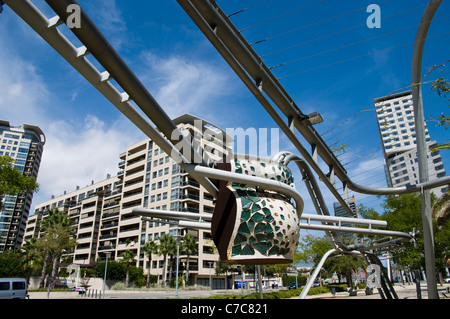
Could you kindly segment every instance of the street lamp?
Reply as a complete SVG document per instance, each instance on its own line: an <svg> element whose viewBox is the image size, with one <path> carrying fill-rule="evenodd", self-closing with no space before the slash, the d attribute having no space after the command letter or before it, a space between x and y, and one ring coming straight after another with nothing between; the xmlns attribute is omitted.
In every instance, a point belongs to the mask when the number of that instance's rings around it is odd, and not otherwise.
<svg viewBox="0 0 450 319"><path fill-rule="evenodd" d="M103 290L103 300L105 297L105 287L107 271L108 259L111 254L111 252L106 252L105 255L106 255L106 259L104 275Z"/></svg>
<svg viewBox="0 0 450 319"><path fill-rule="evenodd" d="M318 124L323 122L323 118L321 116L318 112L312 112L312 113L305 115L307 114L298 113L298 115L300 119L301 122L305 120L308 125L313 125Z"/></svg>
<svg viewBox="0 0 450 319"><path fill-rule="evenodd" d="M178 291L179 267L179 245L181 234L180 236L179 230L181 230L177 227L175 231L176 231L176 235L173 236L177 239L177 249L176 266L176 298L178 298Z"/></svg>
<svg viewBox="0 0 450 319"><path fill-rule="evenodd" d="M212 289L211 291L212 287L211 289L212 285L211 276L211 271L213 263L214 262L208 262L210 271L209 276L209 285L210 295L212 295Z"/></svg>

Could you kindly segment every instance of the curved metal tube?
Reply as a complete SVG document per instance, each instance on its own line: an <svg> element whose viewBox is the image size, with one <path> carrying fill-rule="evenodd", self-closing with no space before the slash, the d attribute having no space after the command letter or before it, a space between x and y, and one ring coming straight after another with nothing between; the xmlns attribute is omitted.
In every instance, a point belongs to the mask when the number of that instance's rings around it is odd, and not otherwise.
<svg viewBox="0 0 450 319"><path fill-rule="evenodd" d="M311 170L306 162L299 156L290 152L285 151L277 154L273 157L273 160L278 161L287 166L291 161L295 162L303 175L310 182L315 194L315 197L319 203L319 206L314 202L318 214L331 216L330 215L317 182ZM332 245L346 251L354 250L354 247L345 245L342 241L339 234L330 227L327 232L327 225L323 224L322 226L316 226L312 225L308 226L309 229L324 230L330 240ZM381 230L373 231L368 231L362 230L358 233L363 233L390 236L400 237L400 239L395 240L376 245L377 248L389 246L389 244L398 244L400 242L410 241L411 237L409 234L395 231L385 231ZM353 232L357 233L352 227L342 227L342 232ZM366 250L375 249L375 247L371 245L372 246L362 246L357 250ZM313 195L308 184L306 185L312 197Z"/></svg>
<svg viewBox="0 0 450 319"><path fill-rule="evenodd" d="M412 66L412 73L411 77L412 85L413 104L414 110L416 135L419 179L422 184L429 182L428 169L427 148L424 121L424 113L422 101L422 87L421 82L422 60L426 37L432 20L442 1L443 0L430 0L423 15L417 32L413 51ZM423 188L421 191L422 216L425 256L425 267L427 278L428 295L430 299L439 299L435 278L436 274L435 267L435 260L431 205L430 190Z"/></svg>
<svg viewBox="0 0 450 319"><path fill-rule="evenodd" d="M299 218L300 218L303 210L304 204L302 197L294 188L286 184L276 181L264 178L237 173L216 169L201 166L193 164L185 164L184 169L189 173L193 173L202 176L219 180L231 181L257 187L262 187L269 190L279 192L293 198L296 203L296 210Z"/></svg>

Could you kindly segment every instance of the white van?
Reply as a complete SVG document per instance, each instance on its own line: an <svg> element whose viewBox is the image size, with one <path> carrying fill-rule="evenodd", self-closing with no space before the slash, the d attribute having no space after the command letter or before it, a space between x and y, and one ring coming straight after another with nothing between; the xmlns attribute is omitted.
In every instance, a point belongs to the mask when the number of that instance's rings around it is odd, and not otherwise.
<svg viewBox="0 0 450 319"><path fill-rule="evenodd" d="M21 278L0 278L0 299L26 299L27 295L27 284L25 279Z"/></svg>

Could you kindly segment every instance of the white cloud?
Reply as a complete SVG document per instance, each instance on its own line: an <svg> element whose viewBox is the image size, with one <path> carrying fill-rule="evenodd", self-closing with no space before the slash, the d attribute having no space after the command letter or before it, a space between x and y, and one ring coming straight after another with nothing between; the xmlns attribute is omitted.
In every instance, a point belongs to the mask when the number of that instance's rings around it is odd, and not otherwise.
<svg viewBox="0 0 450 319"><path fill-rule="evenodd" d="M93 180L96 182L105 179L107 174L115 175L118 171L117 164L119 160L119 154L126 150L127 146L137 141L135 133L126 131L127 123L120 121L108 125L93 115L87 115L83 123L77 124L62 120L51 123L47 128L46 133L47 142L44 149L38 180L41 185L42 193L36 196L47 201L51 195L61 195L64 190L71 191L77 186L83 187Z"/></svg>
<svg viewBox="0 0 450 319"><path fill-rule="evenodd" d="M0 97L1 118L5 120L10 120L12 125L17 124L32 124L32 121L42 118L43 113L46 111L47 99L49 93L43 82L41 77L37 74L35 68L32 64L27 62L7 53L5 49L0 60L0 86L2 90ZM13 123L17 118L20 122Z"/></svg>
<svg viewBox="0 0 450 319"><path fill-rule="evenodd" d="M232 85L227 76L224 72L214 65L199 61L194 61L178 56L172 56L165 58L160 57L148 52L144 56L144 65L140 72L142 81L149 87L149 91L153 93L155 98L168 114L172 118L187 113L192 113L201 117L203 114L208 113L207 119L213 122L211 116L214 112L213 106L216 106L220 97L231 92L230 88Z"/></svg>

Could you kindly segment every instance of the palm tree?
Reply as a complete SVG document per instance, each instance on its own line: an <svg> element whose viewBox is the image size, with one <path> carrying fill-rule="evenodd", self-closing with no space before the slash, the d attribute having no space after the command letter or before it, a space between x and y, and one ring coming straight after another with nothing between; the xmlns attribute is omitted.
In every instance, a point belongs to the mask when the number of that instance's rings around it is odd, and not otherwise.
<svg viewBox="0 0 450 319"><path fill-rule="evenodd" d="M149 287L150 283L150 272L152 257L152 253L158 253L158 245L153 241L149 241L151 242L147 242L143 247L143 249L146 255L148 256L149 260L149 264L147 276L147 287Z"/></svg>
<svg viewBox="0 0 450 319"><path fill-rule="evenodd" d="M186 270L187 270L186 282L186 286L188 285L189 279L189 270L190 256L198 251L197 239L193 236L189 234L184 237L182 242L181 245L182 250L187 256Z"/></svg>
<svg viewBox="0 0 450 319"><path fill-rule="evenodd" d="M23 254L21 259L22 263L22 267L26 270L26 279L28 286L30 283L30 279L32 270L37 268L37 266L39 263L39 254L37 249L35 245L37 240L35 239L37 238L31 238L30 240L26 240L24 244L23 245L21 250Z"/></svg>
<svg viewBox="0 0 450 319"><path fill-rule="evenodd" d="M166 284L167 276L167 255L169 255L173 252L174 248L172 247L176 247L176 241L174 237L170 235L166 234L164 234L164 236L160 238L160 243L158 249L159 253L164 256L163 280L162 284L163 288Z"/></svg>
<svg viewBox="0 0 450 319"><path fill-rule="evenodd" d="M129 250L127 250L122 253L122 262L126 264L126 279L125 283L126 287L129 287L129 267L131 262L133 262L136 255L133 251Z"/></svg>
<svg viewBox="0 0 450 319"><path fill-rule="evenodd" d="M44 288L44 282L48 260L50 259L52 264L51 279L49 283L53 288L60 258L64 251L68 249L72 249L76 244L75 240L70 238L70 233L72 230L72 222L69 216L64 211L60 211L56 208L48 211L48 216L42 220L40 230L43 234L39 238L35 244L35 247L44 255L43 266L41 276L41 281L40 286Z"/></svg>

